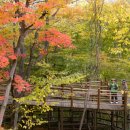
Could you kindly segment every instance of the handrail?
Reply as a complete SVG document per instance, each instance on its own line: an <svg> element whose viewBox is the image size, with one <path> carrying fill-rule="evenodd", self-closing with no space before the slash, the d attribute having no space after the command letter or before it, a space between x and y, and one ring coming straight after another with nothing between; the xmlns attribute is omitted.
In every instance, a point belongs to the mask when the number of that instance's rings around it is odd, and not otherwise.
<svg viewBox="0 0 130 130"><path fill-rule="evenodd" d="M113 95L112 95L110 90L103 90L99 88L97 89L87 89L77 88L70 86L72 87L65 89L67 88L63 87L61 88L63 89L55 88L55 90L58 89L59 93L62 89L62 96L61 94L60 96L58 92L59 99L60 98L67 100L70 100L70 106L73 107L74 107L74 101L77 100L77 101L79 100L84 101L85 99L85 95L87 92L88 90L89 92L89 100L91 103L91 105L96 105L97 103L97 109L100 109L100 105L101 107L102 103L106 103L111 105L110 102L112 96L115 96ZM116 92L118 93L118 102L120 103L116 104L112 104L112 105L117 106L123 106L124 109L128 108L127 107L127 96L122 94L121 91ZM124 99L122 98L125 97ZM64 92L64 96L63 94Z"/></svg>

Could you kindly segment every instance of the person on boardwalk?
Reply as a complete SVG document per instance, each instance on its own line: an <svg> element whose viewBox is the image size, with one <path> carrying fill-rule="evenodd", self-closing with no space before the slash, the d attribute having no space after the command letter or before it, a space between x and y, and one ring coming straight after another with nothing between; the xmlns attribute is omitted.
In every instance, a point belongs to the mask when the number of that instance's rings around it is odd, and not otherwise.
<svg viewBox="0 0 130 130"><path fill-rule="evenodd" d="M111 94L111 103L115 103L113 102L118 103L117 93L118 91L118 85L116 81L116 79L112 79L110 85L109 83L109 87Z"/></svg>
<svg viewBox="0 0 130 130"><path fill-rule="evenodd" d="M122 87L122 104L124 104L124 91L125 93L128 89L127 82L124 78L124 80L122 80L122 85L121 83Z"/></svg>
<svg viewBox="0 0 130 130"><path fill-rule="evenodd" d="M122 89L123 91L127 91L128 89L127 82L124 78L122 81Z"/></svg>

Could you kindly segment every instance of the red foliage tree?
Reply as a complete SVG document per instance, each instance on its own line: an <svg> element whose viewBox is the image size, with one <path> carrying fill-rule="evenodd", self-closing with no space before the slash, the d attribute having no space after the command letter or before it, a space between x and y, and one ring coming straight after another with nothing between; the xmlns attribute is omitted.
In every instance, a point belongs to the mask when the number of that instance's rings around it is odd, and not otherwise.
<svg viewBox="0 0 130 130"><path fill-rule="evenodd" d="M67 47L74 48L74 47L71 42L71 38L65 34L64 34L53 28L54 29L48 29L48 30L41 33L40 33L43 29L46 21L45 17L51 14L51 9L60 8L60 5L62 8L64 4L63 0L59 0L55 1L56 0L49 0L51 1L45 3L43 2L37 2L34 0L25 0L24 2L20 2L20 0L14 0L14 2L6 2L0 3L0 27L8 28L8 24L10 26L12 23L12 28L16 28L17 32L15 37L17 37L17 41L15 41L14 47L13 44L14 42L12 36L11 38L4 36L4 34L0 33L0 73L1 71L0 77L0 81L9 80L9 81L6 87L6 92L4 97L5 97L1 108L0 115L1 116L0 121L0 126L2 123L4 114L7 103L9 98L9 94L11 89L12 84L16 90L17 89L18 92L25 91L30 91L30 87L31 85L23 79L22 74L18 75L17 69L16 69L20 60L23 60L23 58L27 58L27 54L26 56L21 50L23 49L22 47L24 44L24 40L28 35L29 33L34 31L38 31L39 34L41 34L38 39L39 39L39 42L43 41L47 41L49 42L51 46L63 47ZM4 99L0 96L0 100Z"/></svg>
<svg viewBox="0 0 130 130"><path fill-rule="evenodd" d="M62 33L56 29L54 28L52 28L46 31L42 32L39 38L40 43L42 41L46 42L44 41L48 41L49 42L51 46L56 46L62 48L62 47L67 48L74 48L74 44L73 46L71 39L68 35Z"/></svg>

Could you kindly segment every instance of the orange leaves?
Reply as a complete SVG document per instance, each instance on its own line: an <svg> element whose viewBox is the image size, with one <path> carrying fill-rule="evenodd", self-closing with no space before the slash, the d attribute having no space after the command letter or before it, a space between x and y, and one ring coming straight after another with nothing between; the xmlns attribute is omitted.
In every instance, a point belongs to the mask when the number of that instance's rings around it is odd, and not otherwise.
<svg viewBox="0 0 130 130"><path fill-rule="evenodd" d="M48 2L41 4L41 3L37 5L38 11L40 11L41 12L47 10L45 11L50 11L51 9L63 6L65 4L63 0L49 0Z"/></svg>
<svg viewBox="0 0 130 130"><path fill-rule="evenodd" d="M5 38L0 35L0 68L4 68L8 66L9 64L9 59L13 60L17 58L16 57L13 50L12 46L10 44L6 43L8 42L4 39Z"/></svg>
<svg viewBox="0 0 130 130"><path fill-rule="evenodd" d="M62 48L60 47L69 48L67 47L71 48L74 48L74 45L72 43L71 38L67 35L60 32L54 28L50 29L49 30L42 33L39 39L40 43L42 41L48 41L49 42L51 46L56 46Z"/></svg>
<svg viewBox="0 0 130 130"><path fill-rule="evenodd" d="M36 3L31 0L30 3L32 5L28 6L25 6L27 5L23 2L15 2L17 3L10 2L6 2L1 6L0 7L0 25L5 24L10 24L11 22L14 23L18 23L22 21L24 21L26 27L30 25L33 25L34 28L39 28L43 26L44 26L44 21L41 21L40 19L43 13L44 12L48 12L46 15L48 15L50 14L48 13L55 8L59 8L64 6L65 4L66 6L66 1L62 0L50 0L47 2L36 2Z"/></svg>
<svg viewBox="0 0 130 130"><path fill-rule="evenodd" d="M2 36L0 34L0 46L6 43L7 43L6 39Z"/></svg>
<svg viewBox="0 0 130 130"><path fill-rule="evenodd" d="M52 3L47 2L43 4L38 4L37 7L37 12L40 12L38 13L45 11L45 10L48 11L52 9L53 5Z"/></svg>
<svg viewBox="0 0 130 130"><path fill-rule="evenodd" d="M22 2L12 3L7 2L1 6L0 7L0 25L10 24L11 22L14 23L18 23L24 21L25 21L25 23L26 27L32 24L32 26L33 24L35 28L38 28L44 25L44 22L39 19L40 15L39 17L39 14L36 13L36 7L35 9L28 7L26 7L25 3ZM41 10L42 13L45 10Z"/></svg>
<svg viewBox="0 0 130 130"><path fill-rule="evenodd" d="M8 58L4 57L5 56L0 56L0 68L5 68L9 63L9 62Z"/></svg>
<svg viewBox="0 0 130 130"><path fill-rule="evenodd" d="M5 33L3 33L7 40L5 40L5 38L0 35L0 69L2 70L9 69L6 67L8 67L10 60L14 60L18 57L26 58L25 57L27 56L24 54L20 54L22 53L16 55L14 54L14 50L12 44L8 43L9 41L14 42L15 42L15 46L16 48L18 43L17 43L19 35L21 35L24 33L23 37L29 36L29 33L37 30L39 35L40 34L39 32L44 29L36 29L43 27L45 24L45 16L50 14L49 10L55 12L55 8L58 9L64 5L64 0L49 0L48 2L44 2L36 1L31 0L31 5L26 5L26 3L22 2L6 2L0 6L0 26L4 27L7 32L8 35L5 36ZM54 46L68 48L74 48L73 43L72 45L71 39L68 35L64 34L53 28L52 29L48 29L48 30L41 33L41 36L38 36L40 42L47 41L51 44L48 45ZM30 85L25 81L18 75L15 75L14 80L14 85L17 90L20 91L30 90ZM48 53L44 50L40 50L40 54L45 55ZM31 39L30 43L34 43L33 39ZM10 31L8 27L12 28L10 29ZM24 38L23 39L22 43L23 41L24 43ZM4 78L0 78L1 80ZM16 24L11 24L14 23ZM27 47L29 46L24 46Z"/></svg>
<svg viewBox="0 0 130 130"><path fill-rule="evenodd" d="M15 75L14 80L14 84L13 82L14 88L16 88L18 92L26 91L30 91L31 89L31 85L27 82L23 80L21 76L17 75Z"/></svg>
<svg viewBox="0 0 130 130"><path fill-rule="evenodd" d="M1 52L0 55L1 53L0 58L0 68L4 68L8 66L9 64L9 59L13 60L17 59L16 58L15 54L11 54L11 52L5 52L4 50L2 54L2 50Z"/></svg>
<svg viewBox="0 0 130 130"><path fill-rule="evenodd" d="M39 28L43 26L44 25L45 25L43 21L39 20L38 20L34 22L34 26L35 28Z"/></svg>
<svg viewBox="0 0 130 130"><path fill-rule="evenodd" d="M14 4L12 3L7 2L5 3L1 6L0 7L0 23L1 25L10 23L12 19L14 16L16 9L15 7L14 9Z"/></svg>
<svg viewBox="0 0 130 130"><path fill-rule="evenodd" d="M8 58L12 60L15 60L17 58L15 54L11 54L13 55L9 55Z"/></svg>

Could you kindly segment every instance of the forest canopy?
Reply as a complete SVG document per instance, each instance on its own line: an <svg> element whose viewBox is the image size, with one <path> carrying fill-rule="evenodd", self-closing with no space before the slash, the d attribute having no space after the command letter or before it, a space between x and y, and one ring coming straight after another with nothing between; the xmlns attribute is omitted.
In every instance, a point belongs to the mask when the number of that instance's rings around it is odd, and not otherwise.
<svg viewBox="0 0 130 130"><path fill-rule="evenodd" d="M102 80L106 79L109 80L114 77L119 80L124 79L129 80L130 76L130 10L130 0L75 0L77 1L69 0L42 0L44 1L36 0L0 0L0 73L0 83L5 85L6 91L5 95L0 97L3 102L0 113L0 125L2 125L3 120L10 93L14 100L14 107L24 113L21 119L26 117L28 120L32 120L28 114L30 110L25 113L26 105L21 107L19 104L27 101L36 100L37 104L37 108L32 108L31 113L33 113L36 109L44 113L52 109L45 103L45 97L52 93L49 86L53 85L70 84L75 82L79 82L84 79L98 80ZM26 122L24 127L28 129L35 125L44 123L44 120L37 120L36 116L34 116L35 123ZM43 106L39 107L39 102L43 102ZM15 127L17 127L17 119L16 120ZM13 117L17 118L17 116Z"/></svg>

